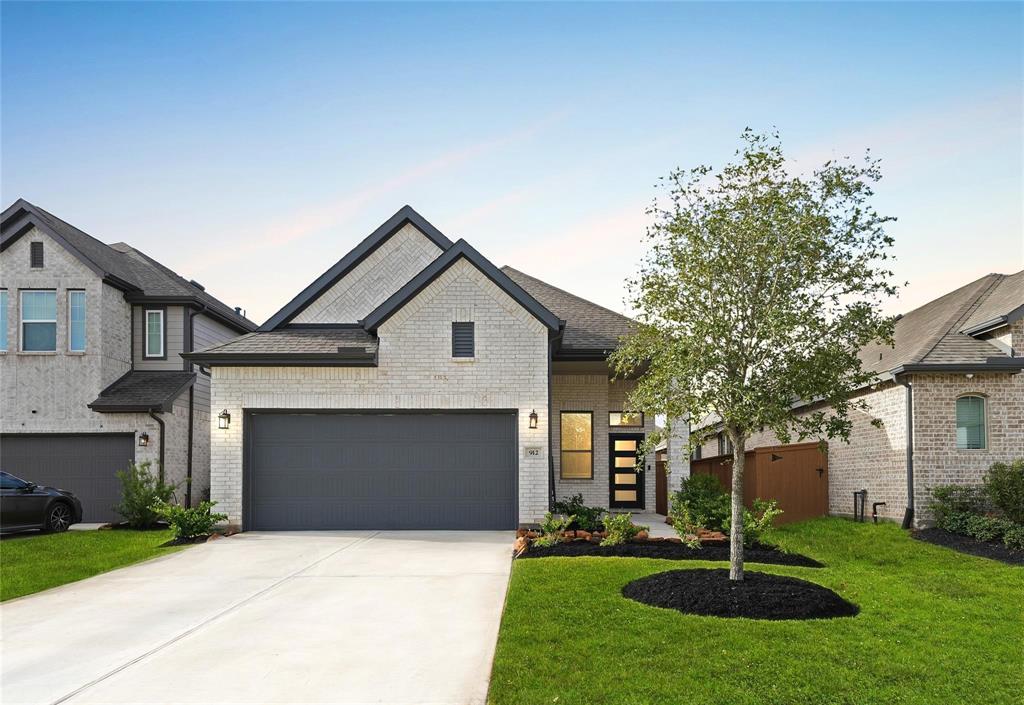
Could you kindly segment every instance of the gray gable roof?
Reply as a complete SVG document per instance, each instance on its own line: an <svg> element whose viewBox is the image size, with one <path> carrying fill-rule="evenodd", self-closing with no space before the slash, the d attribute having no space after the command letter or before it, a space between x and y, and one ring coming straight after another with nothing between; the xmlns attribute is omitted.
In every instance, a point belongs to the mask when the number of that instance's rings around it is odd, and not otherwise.
<svg viewBox="0 0 1024 705"><path fill-rule="evenodd" d="M995 274L991 276L998 278L988 294L970 314L963 323L962 332L974 335L1014 322L1024 316L1024 270L1008 275Z"/></svg>
<svg viewBox="0 0 1024 705"><path fill-rule="evenodd" d="M610 351L616 348L621 337L631 334L635 329L635 323L629 318L523 273L506 265L501 270L544 306L565 322L560 351L560 356L568 356L574 353L579 354Z"/></svg>
<svg viewBox="0 0 1024 705"><path fill-rule="evenodd" d="M205 305L213 316L238 331L252 331L256 325L197 285L187 280L142 252L124 243L107 245L41 208L20 198L3 213L0 243L0 251L7 249L14 241L35 227L48 234L109 284L125 291L128 299L140 301L158 299Z"/></svg>
<svg viewBox="0 0 1024 705"><path fill-rule="evenodd" d="M230 365L318 365L363 366L376 364L377 338L360 327L297 327L266 331L252 332L232 340L216 344L191 353L184 353L182 357L199 364Z"/></svg>
<svg viewBox="0 0 1024 705"><path fill-rule="evenodd" d="M132 412L171 412L174 400L194 383L196 377L195 373L182 371L143 371L135 370L126 374L102 391L97 399L87 406L94 411L105 413Z"/></svg>

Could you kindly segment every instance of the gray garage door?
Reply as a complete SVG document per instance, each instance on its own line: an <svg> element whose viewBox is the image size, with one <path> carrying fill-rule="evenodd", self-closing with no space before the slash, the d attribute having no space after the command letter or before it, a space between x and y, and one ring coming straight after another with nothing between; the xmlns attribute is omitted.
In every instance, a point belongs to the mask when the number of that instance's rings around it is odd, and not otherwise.
<svg viewBox="0 0 1024 705"><path fill-rule="evenodd" d="M0 468L28 481L71 491L82 501L84 522L105 522L121 520L112 508L120 501L120 483L116 476L116 472L127 468L134 458L134 437L130 434L63 435L39 435L5 434L0 438Z"/></svg>
<svg viewBox="0 0 1024 705"><path fill-rule="evenodd" d="M248 528L271 530L322 529L512 529L517 523L517 480L516 419L512 413L306 414L254 413L249 417L245 491L247 508L246 523Z"/></svg>

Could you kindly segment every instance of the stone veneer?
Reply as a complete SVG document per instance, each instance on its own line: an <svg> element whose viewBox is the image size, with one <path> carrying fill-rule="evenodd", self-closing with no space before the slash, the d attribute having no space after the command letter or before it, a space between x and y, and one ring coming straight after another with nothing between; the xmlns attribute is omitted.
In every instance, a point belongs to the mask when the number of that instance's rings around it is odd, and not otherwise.
<svg viewBox="0 0 1024 705"><path fill-rule="evenodd" d="M535 522L543 516L548 504L547 399L548 330L469 262L460 259L379 328L379 366L366 368L328 367L213 367L212 409L226 408L233 417L229 430L215 429L216 419L211 419L211 495L232 524L242 524L242 439L245 409L514 409L518 412L519 522ZM476 357L469 361L451 358L451 322L475 321ZM534 409L539 416L538 429L528 429L528 416ZM524 447L541 447L540 457L525 458Z"/></svg>

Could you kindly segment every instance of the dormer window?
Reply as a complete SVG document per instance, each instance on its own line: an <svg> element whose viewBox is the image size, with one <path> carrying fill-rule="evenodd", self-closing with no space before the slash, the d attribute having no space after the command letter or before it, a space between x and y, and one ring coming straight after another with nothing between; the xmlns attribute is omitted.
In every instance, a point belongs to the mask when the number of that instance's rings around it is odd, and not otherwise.
<svg viewBox="0 0 1024 705"><path fill-rule="evenodd" d="M452 358L473 358L475 355L475 324L472 322L452 322Z"/></svg>
<svg viewBox="0 0 1024 705"><path fill-rule="evenodd" d="M30 243L30 268L43 268L44 264L44 243L41 241L34 241Z"/></svg>

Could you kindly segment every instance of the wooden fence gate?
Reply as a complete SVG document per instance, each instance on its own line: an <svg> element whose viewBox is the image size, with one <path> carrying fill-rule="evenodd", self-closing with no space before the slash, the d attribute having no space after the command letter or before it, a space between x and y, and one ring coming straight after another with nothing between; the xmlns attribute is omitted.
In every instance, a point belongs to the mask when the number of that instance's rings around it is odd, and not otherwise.
<svg viewBox="0 0 1024 705"><path fill-rule="evenodd" d="M755 498L777 500L784 512L775 523L782 524L828 515L828 476L827 457L818 444L813 442L760 448L745 453L744 504L751 508ZM691 474L713 474L728 491L731 487L732 455L711 457L690 461Z"/></svg>

